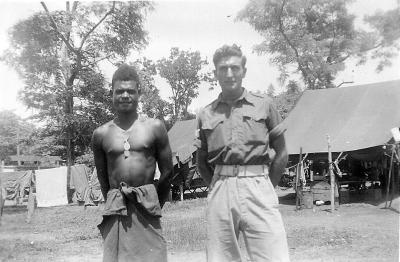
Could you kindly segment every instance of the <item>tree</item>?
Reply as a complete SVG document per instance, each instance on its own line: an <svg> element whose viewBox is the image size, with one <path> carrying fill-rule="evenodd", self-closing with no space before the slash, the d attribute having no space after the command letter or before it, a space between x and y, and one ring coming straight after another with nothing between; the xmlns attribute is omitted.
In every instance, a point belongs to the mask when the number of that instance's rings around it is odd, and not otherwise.
<svg viewBox="0 0 400 262"><path fill-rule="evenodd" d="M49 135L57 138L65 148L65 152L68 166L72 164L76 152L80 154L84 153L90 142L91 133L95 127L111 119L111 102L108 89L105 88L105 79L99 67L99 63L107 61L115 64L125 60L131 50L143 48L147 43L147 34L142 28L147 11L152 10L152 3L135 1L133 2L93 2L83 3L73 2L72 7L68 1L64 11L49 11L45 3L41 2L44 12L39 12L13 26L10 31L11 46L1 58L14 67L24 80L25 86L20 95L21 99L28 107L37 109L36 118L46 122L46 129Z"/></svg>
<svg viewBox="0 0 400 262"><path fill-rule="evenodd" d="M302 95L302 91L299 85L296 81L292 80L290 80L286 87L286 91L279 94L273 98L273 99L278 111L283 119L285 119L293 108L294 108L297 102L301 96Z"/></svg>
<svg viewBox="0 0 400 262"><path fill-rule="evenodd" d="M144 58L135 62L135 67L139 69L138 71L140 79L141 87L141 112L149 117L154 118L160 119L164 122L166 126L170 126L169 125L168 119L170 119L172 115L172 104L162 99L159 94L159 89L155 85L154 76L157 75L156 65L153 61L144 57Z"/></svg>
<svg viewBox="0 0 400 262"><path fill-rule="evenodd" d="M287 94L297 94L301 92L301 89L297 82L293 80L290 80L288 84L287 85Z"/></svg>
<svg viewBox="0 0 400 262"><path fill-rule="evenodd" d="M173 123L178 120L183 119L187 119L189 115L188 110L188 106L191 104L192 100L198 96L198 90L201 82L206 82L213 83L213 79L210 72L204 73L201 71L208 62L202 59L199 52L182 51L176 47L171 48L169 57L158 60L156 66L161 77L165 78L170 86L172 93L171 99L173 106L173 112L172 119Z"/></svg>
<svg viewBox="0 0 400 262"><path fill-rule="evenodd" d="M277 109L283 119L285 119L293 108L294 108L297 102L301 96L303 92L295 93L282 92L276 96L273 99Z"/></svg>
<svg viewBox="0 0 400 262"><path fill-rule="evenodd" d="M27 151L27 146L31 133L35 131L35 127L31 124L23 120L17 115L12 111L8 110L0 111L0 160L4 160L8 155L17 155L17 148L19 149L21 154Z"/></svg>
<svg viewBox="0 0 400 262"><path fill-rule="evenodd" d="M373 33L355 29L354 24L355 16L348 13L346 4L352 1L332 0L251 0L238 15L238 19L247 22L265 37L264 41L256 46L255 50L260 54L270 54L272 63L276 64L280 70L280 79L283 83L289 76L289 71L291 67L295 66L297 72L300 72L306 87L310 89L335 87L333 82L337 73L345 68L345 61L352 57L358 58L361 63L366 61L367 53L375 50L376 54L371 57L383 59L378 67L383 68L394 55L399 51L398 40L400 36L400 30L398 26L400 18L399 9L367 18L367 20L374 28Z"/></svg>
<svg viewBox="0 0 400 262"><path fill-rule="evenodd" d="M268 87L267 91L267 95L270 97L274 97L275 91L275 86L274 88L273 84L270 84Z"/></svg>
<svg viewBox="0 0 400 262"><path fill-rule="evenodd" d="M361 47L361 51L358 55L360 65L366 62L368 57L372 59L378 59L378 64L375 71L380 72L386 67L392 65L391 60L399 55L400 47L399 38L400 40L400 29L398 25L400 24L400 5L395 9L384 12L378 11L373 15L364 17L364 21L366 22L372 27L373 31L371 32L362 32L360 37Z"/></svg>

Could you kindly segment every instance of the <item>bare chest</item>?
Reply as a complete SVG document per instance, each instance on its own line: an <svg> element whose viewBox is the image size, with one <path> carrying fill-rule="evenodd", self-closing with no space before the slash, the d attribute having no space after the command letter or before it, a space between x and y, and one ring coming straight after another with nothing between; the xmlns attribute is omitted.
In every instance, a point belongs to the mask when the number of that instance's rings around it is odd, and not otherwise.
<svg viewBox="0 0 400 262"><path fill-rule="evenodd" d="M126 131L119 128L115 127L110 128L106 137L103 141L103 148L107 154L116 155L122 154L125 151L134 151L139 152L151 150L154 148L155 138L151 129L145 126L136 126Z"/></svg>

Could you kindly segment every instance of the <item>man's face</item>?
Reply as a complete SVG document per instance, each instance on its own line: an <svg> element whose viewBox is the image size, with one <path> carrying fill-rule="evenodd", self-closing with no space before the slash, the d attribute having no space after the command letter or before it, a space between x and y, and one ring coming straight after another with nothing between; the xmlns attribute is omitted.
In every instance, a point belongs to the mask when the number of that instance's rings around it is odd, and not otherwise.
<svg viewBox="0 0 400 262"><path fill-rule="evenodd" d="M246 72L246 68L242 66L242 58L237 56L229 56L227 57L223 57L218 63L214 72L216 78L220 84L223 95L228 96L226 97L234 96L241 93L242 87L242 80L245 76Z"/></svg>
<svg viewBox="0 0 400 262"><path fill-rule="evenodd" d="M116 111L126 113L135 111L137 108L139 98L140 94L138 88L138 82L131 80L133 81L115 81L113 89L113 105Z"/></svg>

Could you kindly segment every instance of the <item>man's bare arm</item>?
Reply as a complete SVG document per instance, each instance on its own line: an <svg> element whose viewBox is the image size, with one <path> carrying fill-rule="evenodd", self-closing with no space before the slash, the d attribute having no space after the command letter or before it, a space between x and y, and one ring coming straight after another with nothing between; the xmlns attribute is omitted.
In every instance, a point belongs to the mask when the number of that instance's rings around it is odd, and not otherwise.
<svg viewBox="0 0 400 262"><path fill-rule="evenodd" d="M107 168L107 162L105 153L102 148L101 141L102 143L102 138L100 133L98 129L97 129L93 132L92 141L92 148L94 156L94 160L96 168L98 178L101 188L101 190L105 200L107 200L107 194L110 188L108 177Z"/></svg>
<svg viewBox="0 0 400 262"><path fill-rule="evenodd" d="M269 175L273 186L275 187L279 182L286 166L288 161L288 155L286 147L284 135L282 134L277 137L271 142L271 147L275 150L276 154L273 160L272 161L271 166L269 171Z"/></svg>
<svg viewBox="0 0 400 262"><path fill-rule="evenodd" d="M207 184L208 185L210 185L212 180L213 175L213 171L209 165L207 161L208 155L207 151L201 148L199 148L196 155L197 157L196 161L198 170L200 174L203 179Z"/></svg>
<svg viewBox="0 0 400 262"><path fill-rule="evenodd" d="M196 161L198 170L200 174L203 179L207 184L208 185L210 185L212 180L213 174L213 170L209 164L208 161L208 146L206 137L203 131L202 130L202 124L201 117L197 117L197 124L196 137L197 135L196 145L198 148L196 155Z"/></svg>
<svg viewBox="0 0 400 262"><path fill-rule="evenodd" d="M164 124L160 120L155 120L155 124L154 129L155 127L156 141L156 158L158 166L160 172L160 176L158 184L157 189L158 196L161 207L163 206L166 201L168 197L171 185L170 183L170 179L172 176L173 171L172 154L170 146L167 132Z"/></svg>

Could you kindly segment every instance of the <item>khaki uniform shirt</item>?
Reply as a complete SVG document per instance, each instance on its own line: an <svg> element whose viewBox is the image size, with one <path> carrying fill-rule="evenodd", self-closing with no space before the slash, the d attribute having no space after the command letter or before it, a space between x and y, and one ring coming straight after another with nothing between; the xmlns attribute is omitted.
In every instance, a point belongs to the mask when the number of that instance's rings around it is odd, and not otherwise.
<svg viewBox="0 0 400 262"><path fill-rule="evenodd" d="M269 143L285 132L281 124L281 117L273 105L271 99L263 95L250 93L245 89L242 95L231 105L223 101L221 95L199 113L197 134L198 140L198 148L208 153L208 163L212 165L268 165L273 153L269 147Z"/></svg>

